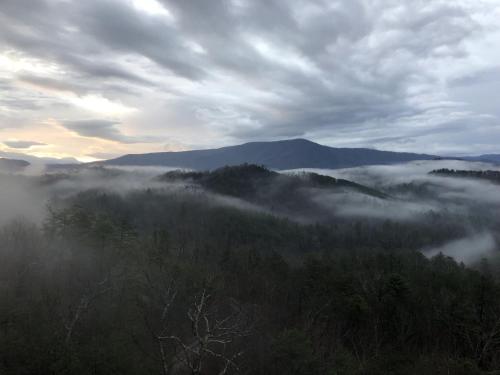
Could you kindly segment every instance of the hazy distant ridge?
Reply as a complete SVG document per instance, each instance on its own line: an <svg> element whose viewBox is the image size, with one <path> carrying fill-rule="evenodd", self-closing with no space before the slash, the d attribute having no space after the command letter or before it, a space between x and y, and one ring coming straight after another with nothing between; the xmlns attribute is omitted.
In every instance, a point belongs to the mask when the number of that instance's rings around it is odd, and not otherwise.
<svg viewBox="0 0 500 375"><path fill-rule="evenodd" d="M269 142L253 142L240 145L213 149L176 152L166 152L142 154L131 154L103 162L108 165L149 166L163 166L187 168L198 170L209 170L228 165L239 165L245 163L263 165L267 167L280 170L302 168L326 168L333 169L355 167L367 165L392 164L417 160L431 160L439 157L432 155L384 151L362 148L333 148L302 139Z"/></svg>
<svg viewBox="0 0 500 375"><path fill-rule="evenodd" d="M21 171L28 167L30 164L29 162L22 160L0 158L0 172L16 172Z"/></svg>

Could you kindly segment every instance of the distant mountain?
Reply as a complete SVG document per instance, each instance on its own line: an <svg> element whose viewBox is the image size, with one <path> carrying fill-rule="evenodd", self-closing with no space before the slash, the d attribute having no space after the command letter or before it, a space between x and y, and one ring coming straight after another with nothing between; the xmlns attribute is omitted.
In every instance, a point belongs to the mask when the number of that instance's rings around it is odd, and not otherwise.
<svg viewBox="0 0 500 375"><path fill-rule="evenodd" d="M463 158L463 159L471 161L476 161L496 163L500 163L500 154L483 154L485 155L467 157Z"/></svg>
<svg viewBox="0 0 500 375"><path fill-rule="evenodd" d="M313 168L336 169L362 166L367 165L392 164L417 160L431 160L439 157L431 155L382 151L363 148L333 148L302 139L296 139L272 142L253 142L240 145L213 149L176 152L166 152L142 154L131 154L100 163L106 165L137 166L162 166L184 168L199 170L211 170L225 166L238 165L245 163L263 165L269 168L281 170L304 168Z"/></svg>
<svg viewBox="0 0 500 375"><path fill-rule="evenodd" d="M11 173L18 172L22 171L30 165L31 164L26 161L22 160L12 159L0 158L0 172L4 172Z"/></svg>
<svg viewBox="0 0 500 375"><path fill-rule="evenodd" d="M13 159L26 161L33 165L39 165L62 164L79 164L78 160L73 158L60 158L38 157L26 154L21 153L0 151L0 158Z"/></svg>

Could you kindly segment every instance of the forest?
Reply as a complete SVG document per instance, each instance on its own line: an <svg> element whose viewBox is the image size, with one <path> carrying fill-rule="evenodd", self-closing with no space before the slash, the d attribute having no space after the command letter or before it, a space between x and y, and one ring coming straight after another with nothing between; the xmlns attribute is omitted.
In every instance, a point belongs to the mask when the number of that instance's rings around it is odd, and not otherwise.
<svg viewBox="0 0 500 375"><path fill-rule="evenodd" d="M500 291L496 207L485 197L490 185L473 185L486 200L471 206L453 192L457 185L448 185L447 177L430 175L425 166L419 178L407 175L403 183L392 168L390 182L387 169L339 172L336 178L313 172L277 173L256 165L245 165L208 172L139 172L120 169L96 168L84 171L31 176L1 175L2 187L10 186L12 207L17 207L16 198L27 203L20 191L25 189L43 203L38 220L31 203L21 216L4 210L0 232L0 374L42 374L292 374L359 375L396 374L500 374ZM465 262L439 251L428 252L476 233L489 233L493 248ZM364 211L346 209L362 207Z"/></svg>
<svg viewBox="0 0 500 375"><path fill-rule="evenodd" d="M443 169L434 170L429 173L438 175L442 175L452 177L472 178L483 179L496 183L500 183L500 172L492 170L484 170L486 171L480 170L456 170L452 169L442 168Z"/></svg>

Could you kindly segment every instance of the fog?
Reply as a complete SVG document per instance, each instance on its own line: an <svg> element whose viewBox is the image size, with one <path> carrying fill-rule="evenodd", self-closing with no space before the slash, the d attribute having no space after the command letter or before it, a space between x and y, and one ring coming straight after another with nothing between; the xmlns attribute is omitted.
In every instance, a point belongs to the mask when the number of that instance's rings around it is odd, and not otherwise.
<svg viewBox="0 0 500 375"><path fill-rule="evenodd" d="M5 175L0 175L0 225L4 225L10 221L23 219L35 222L38 222L44 218L45 204L47 197L42 191L34 186L31 181L23 176Z"/></svg>
<svg viewBox="0 0 500 375"><path fill-rule="evenodd" d="M495 250L499 248L497 241L500 222L498 211L500 207L500 185L484 180L470 178L442 176L428 173L434 170L444 168L458 170L500 170L500 166L488 163L451 160L437 160L435 161L421 161L395 165L365 167L335 170L306 169L287 171L285 173L311 172L348 180L376 189L388 195L387 199L367 196L354 191L348 194L335 194L327 192L311 192L314 200L325 207L329 207L337 216L354 219L390 220L402 222L425 222L431 214L439 214L452 225L456 223L463 226L463 232L460 237L435 247L421 249L428 257L441 253L468 264L474 263L485 257L496 256Z"/></svg>
<svg viewBox="0 0 500 375"><path fill-rule="evenodd" d="M449 212L463 216L474 214L479 210L491 211L500 207L500 186L484 180L446 177L428 174L433 170L444 168L460 170L500 170L499 166L486 163L445 160L421 161L388 166L373 166L335 170L306 169L287 171L285 173L295 173L305 171L313 172L337 178L345 179L377 189L388 194L390 198L385 200L376 198L367 198L359 194L354 193L343 196L323 194L315 198L335 208L338 214L346 216L361 216L405 220L416 220L423 214L431 212Z"/></svg>
<svg viewBox="0 0 500 375"><path fill-rule="evenodd" d="M497 249L497 245L494 236L488 232L484 232L450 242L438 247L430 249L423 249L422 253L428 257L432 257L441 254L454 258L457 262L461 262L468 264L476 262L484 258L486 258L494 254Z"/></svg>
<svg viewBox="0 0 500 375"><path fill-rule="evenodd" d="M41 224L47 212L47 207L54 200L63 200L85 191L99 191L117 194L124 196L136 191L153 190L158 193L183 195L187 199L202 201L206 204L231 207L241 210L271 214L271 210L238 198L221 195L207 191L201 187L187 182L167 182L158 180L156 177L177 168L157 167L95 167L70 169L63 173L45 173L45 169L41 167L30 167L21 173L0 174L0 226L12 221L24 219L37 224Z"/></svg>
<svg viewBox="0 0 500 375"><path fill-rule="evenodd" d="M500 166L494 164L479 162L474 162L455 160L429 160L427 161L420 161L391 165L368 166L362 167L333 170L315 169L304 169L306 170L339 178L349 179L361 183L373 186L386 186L401 183L405 183L414 180L424 180L435 179L427 174L432 170L446 168L458 170L500 170Z"/></svg>
<svg viewBox="0 0 500 375"><path fill-rule="evenodd" d="M383 219L390 219L400 221L409 221L420 220L422 215L432 211L436 211L440 209L438 206L428 202L410 202L392 199L386 200L353 192L342 194L323 193L317 193L313 196L313 200L320 204L330 208L337 216L344 217Z"/></svg>
<svg viewBox="0 0 500 375"><path fill-rule="evenodd" d="M253 201L209 191L190 181L168 182L156 178L175 168L122 167L104 168L100 167L78 168L64 172L45 173L40 168L28 168L24 173L0 175L0 226L17 219L24 219L40 224L47 213L47 207L52 201L68 199L79 192L93 190L113 193L125 196L131 192L151 189L158 193L183 195L183 199L196 200L212 205L230 207L240 210L286 217L297 222L309 224L317 221L332 220L360 220L380 222L387 220L411 224L426 221L429 214L439 214L451 223L463 226L462 234L447 244L421 250L429 257L440 252L467 263L476 261L482 257L492 255L497 246L495 238L500 219L497 214L500 204L500 185L477 179L446 177L428 174L432 170L444 168L464 170L500 170L498 166L484 163L444 160L437 160L386 166L375 166L336 170L301 169L281 172L285 174L295 174L301 172L311 172L352 181L377 190L386 197L377 197L368 193L346 187L335 189L309 188L301 193L308 202L286 203L284 211L267 200ZM280 195L280 179L276 179L276 184L260 189L259 197Z"/></svg>

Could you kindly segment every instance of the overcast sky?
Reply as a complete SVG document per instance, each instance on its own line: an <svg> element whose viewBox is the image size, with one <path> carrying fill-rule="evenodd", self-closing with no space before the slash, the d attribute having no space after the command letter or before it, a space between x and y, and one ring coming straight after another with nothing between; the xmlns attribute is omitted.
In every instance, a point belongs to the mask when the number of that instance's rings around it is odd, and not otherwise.
<svg viewBox="0 0 500 375"><path fill-rule="evenodd" d="M500 153L500 0L126 0L0 0L0 154L16 152L40 156L71 157L88 160L129 153L215 147L259 140L305 138L331 146L360 147L450 155Z"/></svg>

